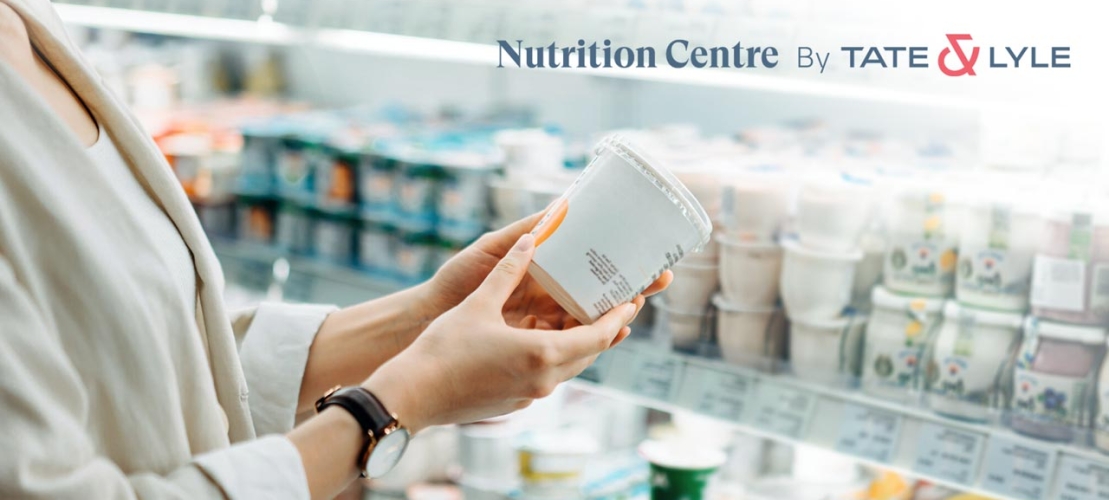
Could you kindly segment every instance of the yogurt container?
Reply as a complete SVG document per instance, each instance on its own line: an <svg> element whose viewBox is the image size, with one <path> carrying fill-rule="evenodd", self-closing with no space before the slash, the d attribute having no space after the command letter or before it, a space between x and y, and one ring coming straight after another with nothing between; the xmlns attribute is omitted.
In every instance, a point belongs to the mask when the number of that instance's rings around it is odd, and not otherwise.
<svg viewBox="0 0 1109 500"><path fill-rule="evenodd" d="M354 248L355 228L350 220L333 217L324 217L318 219L315 225L315 232L316 252L319 257L332 262L346 265L354 261Z"/></svg>
<svg viewBox="0 0 1109 500"><path fill-rule="evenodd" d="M458 430L458 461L463 476L488 484L496 485L499 491L509 491L516 488L519 482L518 472L517 439L521 433L519 427L510 420L502 420L459 425Z"/></svg>
<svg viewBox="0 0 1109 500"><path fill-rule="evenodd" d="M717 265L706 265L690 263L682 261L672 267L674 277L672 283L664 293L668 305L675 310L690 313L699 313L705 310L718 287L720 274Z"/></svg>
<svg viewBox="0 0 1109 500"><path fill-rule="evenodd" d="M868 225L871 215L871 193L868 185L845 176L838 180L810 181L803 186L798 194L795 228L799 242L804 246L821 251L838 252L850 252L857 248L864 230Z"/></svg>
<svg viewBox="0 0 1109 500"><path fill-rule="evenodd" d="M307 210L288 203L282 203L279 207L277 215L277 225L276 240L279 247L293 253L305 255L312 253L314 246L314 239L315 233L314 229L315 221L310 215Z"/></svg>
<svg viewBox="0 0 1109 500"><path fill-rule="evenodd" d="M680 500L705 498L705 492L710 480L727 458L724 452L716 448L699 446L674 440L662 441L651 440L641 444L638 449L640 456L650 463L650 470L651 500Z"/></svg>
<svg viewBox="0 0 1109 500"><path fill-rule="evenodd" d="M255 243L268 244L273 241L275 229L273 205L269 202L240 197L238 201L237 220L238 236L240 240Z"/></svg>
<svg viewBox="0 0 1109 500"><path fill-rule="evenodd" d="M358 158L356 154L343 151L330 147L323 149L323 155L316 166L315 180L316 201L319 207L337 209L346 209L354 207L356 192L355 172L358 164Z"/></svg>
<svg viewBox="0 0 1109 500"><path fill-rule="evenodd" d="M389 214L397 173L396 162L392 159L377 155L362 155L358 164L358 195L361 205L361 210L365 217L375 220L382 220Z"/></svg>
<svg viewBox="0 0 1109 500"><path fill-rule="evenodd" d="M976 309L948 301L944 309L944 321L936 338L927 372L929 380L928 403L931 408L942 415L972 421L986 422L999 399L1000 382L1004 366L1019 341L1023 317L1019 314Z"/></svg>
<svg viewBox="0 0 1109 500"><path fill-rule="evenodd" d="M863 236L860 247L863 252L863 257L856 266L852 292L851 307L861 311L868 311L872 308L871 295L873 288L882 282L882 274L885 258L885 243L876 235L868 233Z"/></svg>
<svg viewBox="0 0 1109 500"><path fill-rule="evenodd" d="M824 383L839 381L845 371L845 349L847 342L847 329L850 323L850 317L839 317L830 319L791 319L789 341L790 362L794 375L805 380Z"/></svg>
<svg viewBox="0 0 1109 500"><path fill-rule="evenodd" d="M680 183L662 167L618 135L601 142L597 147L597 155L568 191L555 201L533 232L536 237L536 250L528 271L566 311L584 324L591 323L613 307L629 301L690 252L698 250L709 241L712 227L707 214Z"/></svg>
<svg viewBox="0 0 1109 500"><path fill-rule="evenodd" d="M486 155L461 152L437 155L435 161L444 171L437 192L437 210L441 220L482 225L486 224L490 219L488 211L490 194L489 181L496 172L495 166Z"/></svg>
<svg viewBox="0 0 1109 500"><path fill-rule="evenodd" d="M530 431L521 436L518 447L519 469L525 495L564 498L579 498L583 473L588 459L601 451L597 440L581 429L564 428L541 431Z"/></svg>
<svg viewBox="0 0 1109 500"><path fill-rule="evenodd" d="M954 285L959 231L957 210L949 201L943 192L935 190L912 189L899 194L890 208L887 226L889 243L883 271L883 278L886 288L894 292L937 297L945 297L951 294Z"/></svg>
<svg viewBox="0 0 1109 500"><path fill-rule="evenodd" d="M721 290L729 303L740 307L753 308L765 308L772 307L778 302L779 288L779 280L781 273L783 254L781 246L773 244L743 243L734 240L723 234L714 238L721 249L720 265L719 269Z"/></svg>
<svg viewBox="0 0 1109 500"><path fill-rule="evenodd" d="M1027 310L1031 281L1033 259L1044 233L1044 223L1040 216L1031 209L1006 203L979 203L968 208L961 227L958 268L956 282L956 296L961 303L991 309L1020 312Z"/></svg>
<svg viewBox="0 0 1109 500"><path fill-rule="evenodd" d="M323 155L316 144L292 138L282 139L282 146L276 159L277 186L280 194L286 198L301 201L308 201L312 196L314 166Z"/></svg>
<svg viewBox="0 0 1109 500"><path fill-rule="evenodd" d="M652 305L657 312L653 338L661 340L668 340L675 350L686 351L693 351L699 345L704 329L705 314L700 311L691 313L673 309L660 297L655 297L650 300Z"/></svg>
<svg viewBox="0 0 1109 500"><path fill-rule="evenodd" d="M782 270L780 288L783 302L788 316L792 319L830 319L839 317L850 302L856 264L863 258L862 252L834 253L816 251L803 246L794 240L785 240L783 244L785 254Z"/></svg>
<svg viewBox="0 0 1109 500"><path fill-rule="evenodd" d="M434 237L424 234L405 233L401 231L395 248L394 263L395 267L394 275L402 283L408 284L422 282L433 274L436 261L436 247Z"/></svg>
<svg viewBox="0 0 1109 500"><path fill-rule="evenodd" d="M1031 302L1034 314L1045 319L1088 325L1109 323L1109 216L1099 209L1056 212L1048 217L1046 231L1040 251L1035 258L1032 282Z"/></svg>
<svg viewBox="0 0 1109 500"><path fill-rule="evenodd" d="M716 336L723 359L730 363L760 369L770 370L777 361L782 357L784 345L784 318L776 307L751 308L733 304L719 293L712 299L717 311Z"/></svg>
<svg viewBox="0 0 1109 500"><path fill-rule="evenodd" d="M358 250L358 263L363 269L379 275L389 275L395 268L394 256L397 243L395 232L389 227L379 224L366 221L362 225L359 231Z"/></svg>
<svg viewBox="0 0 1109 500"><path fill-rule="evenodd" d="M1102 363L1097 382L1097 412L1094 424L1094 439L1096 447L1103 452L1109 453L1109 362L1105 359Z"/></svg>
<svg viewBox="0 0 1109 500"><path fill-rule="evenodd" d="M437 213L436 207L439 170L430 165L401 161L398 165L398 173L393 193L393 206L398 216L409 221L413 224L419 223L434 224Z"/></svg>
<svg viewBox="0 0 1109 500"><path fill-rule="evenodd" d="M722 211L726 214L725 223L729 237L738 242L768 244L776 242L779 234L788 216L791 194L791 188L783 176L764 172L760 174L751 172L732 177L726 181Z"/></svg>
<svg viewBox="0 0 1109 500"><path fill-rule="evenodd" d="M942 299L903 296L897 295L878 285L872 292L873 309L867 326L864 350L861 385L865 392L886 399L905 401L909 399L917 385L919 370L924 352L944 304Z"/></svg>
<svg viewBox="0 0 1109 500"><path fill-rule="evenodd" d="M1015 362L1010 424L1015 431L1042 439L1056 441L1073 441L1088 429L1093 411L1090 397L1094 395L1095 376L1106 351L1106 331L1102 328L1062 324L1030 317L1025 324L1025 336Z"/></svg>

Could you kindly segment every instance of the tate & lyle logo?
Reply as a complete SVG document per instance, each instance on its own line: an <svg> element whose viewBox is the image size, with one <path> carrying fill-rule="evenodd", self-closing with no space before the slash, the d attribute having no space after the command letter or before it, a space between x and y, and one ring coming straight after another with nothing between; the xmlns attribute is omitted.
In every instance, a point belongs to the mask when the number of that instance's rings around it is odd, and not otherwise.
<svg viewBox="0 0 1109 500"><path fill-rule="evenodd" d="M513 66L520 68L657 68L660 60L667 66L678 69L723 68L745 69L750 68L774 69L781 66L780 56L789 57L783 50L771 45L743 45L740 41L731 46L698 46L685 39L675 39L667 44L659 58L657 48L650 46L621 46L606 40L589 43L579 39L576 45L560 46L553 42L547 45L525 46L523 40L515 40L515 45L506 40L498 40L498 67ZM934 64L942 74L950 77L977 76L976 66L984 48L990 69L1071 68L1070 46L978 46L970 33L945 34L948 46L939 51ZM852 69L932 68L928 46L840 46L838 59L833 60L833 52L821 52L809 46L797 46L796 68L817 70L822 74L832 63Z"/></svg>

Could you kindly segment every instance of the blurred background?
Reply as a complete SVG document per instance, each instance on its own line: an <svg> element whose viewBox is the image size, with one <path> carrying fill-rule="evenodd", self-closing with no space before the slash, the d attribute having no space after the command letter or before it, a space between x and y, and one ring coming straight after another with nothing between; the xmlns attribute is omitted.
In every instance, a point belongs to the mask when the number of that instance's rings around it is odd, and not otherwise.
<svg viewBox="0 0 1109 500"><path fill-rule="evenodd" d="M397 470L378 482L358 484L348 498L718 498L787 499L1104 498L1108 493L1109 395L1101 386L1109 312L1109 215L1107 185L1104 6L1093 2L933 2L919 6L871 0L609 0L603 1L291 0L93 0L54 3L72 36L109 87L129 104L160 146L190 197L224 265L232 303L278 300L354 304L418 283L480 234L542 209L565 190L589 162L599 139L616 132L653 153L685 183L713 218L718 239L675 267L675 287L637 320L631 340L541 405L502 420L422 432ZM496 39L573 46L580 39L663 50L673 38L704 46L775 46L781 54L777 69L497 69ZM849 68L842 46L927 46L931 68ZM946 77L935 67L948 33L970 33L982 50L974 77ZM1036 48L1043 63L1054 46L1069 46L1071 68L988 68L988 47ZM825 72L797 67L797 47L832 53Z"/></svg>

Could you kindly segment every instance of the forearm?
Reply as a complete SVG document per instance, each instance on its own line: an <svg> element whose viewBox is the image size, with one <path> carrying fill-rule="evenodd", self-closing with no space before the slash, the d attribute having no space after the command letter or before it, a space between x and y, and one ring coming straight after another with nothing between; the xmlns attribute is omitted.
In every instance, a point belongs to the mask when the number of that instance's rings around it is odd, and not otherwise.
<svg viewBox="0 0 1109 500"><path fill-rule="evenodd" d="M311 347L299 395L298 408L302 411L308 409L322 394L335 385L355 385L363 381L380 366L410 345L438 314L428 306L428 286L424 284L384 297L340 310L330 314L321 326Z"/></svg>
<svg viewBox="0 0 1109 500"><path fill-rule="evenodd" d="M351 414L341 408L333 407L327 409L290 432L287 436L299 451L312 499L332 498L348 486L359 474L356 466L359 458L360 447L365 439L358 423Z"/></svg>

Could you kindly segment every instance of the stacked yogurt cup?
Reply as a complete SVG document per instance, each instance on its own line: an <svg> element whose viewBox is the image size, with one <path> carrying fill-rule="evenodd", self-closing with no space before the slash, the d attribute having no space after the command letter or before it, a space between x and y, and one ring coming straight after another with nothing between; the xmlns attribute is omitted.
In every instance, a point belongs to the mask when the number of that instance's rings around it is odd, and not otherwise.
<svg viewBox="0 0 1109 500"><path fill-rule="evenodd" d="M1030 271L1031 277L1029 303L1032 313L1025 324L1024 338L1014 363L1011 392L1010 423L1017 432L1045 440L1085 442L1093 428L1096 447L1109 452L1109 372L1104 365L1106 349L1106 326L1109 322L1109 207L1095 194L1075 196L1069 192L1070 200L1055 200L1044 213L1039 241Z"/></svg>
<svg viewBox="0 0 1109 500"><path fill-rule="evenodd" d="M779 233L787 218L792 186L784 173L763 168L757 171L733 171L724 181L725 199L722 203L721 217L724 226L714 241L718 244L720 293L712 300L716 310L716 338L723 357L727 362L764 370L774 370L776 361L784 355L784 318L779 307L779 281L784 253L779 241Z"/></svg>
<svg viewBox="0 0 1109 500"><path fill-rule="evenodd" d="M784 255L780 280L780 291L790 325L789 346L791 367L795 375L804 379L825 383L843 384L849 382L850 368L855 362L855 350L851 345L858 336L851 335L854 315L848 310L853 298L857 267L864 255L861 245L872 214L872 187L867 181L842 174L807 178L797 194L794 224L796 238L783 240Z"/></svg>
<svg viewBox="0 0 1109 500"><path fill-rule="evenodd" d="M887 400L909 401L917 396L924 380L922 367L928 357L927 348L940 324L944 302L954 292L961 212L941 183L917 178L904 179L900 186L892 186L893 195L882 204L880 210L884 216L886 247L884 255L881 286L875 287L872 293L873 307L866 331L861 379L861 386L865 392Z"/></svg>
<svg viewBox="0 0 1109 500"><path fill-rule="evenodd" d="M940 414L958 419L983 422L995 415L991 411L1000 407L1003 397L1001 380L1022 337L1022 324L1028 307L1034 257L1044 235L1045 226L1038 207L1029 202L1037 198L1015 186L1002 184L995 178L984 178L975 184L984 187L962 203L954 293L956 298L945 305L943 322L933 342L930 359L924 369L928 406Z"/></svg>

